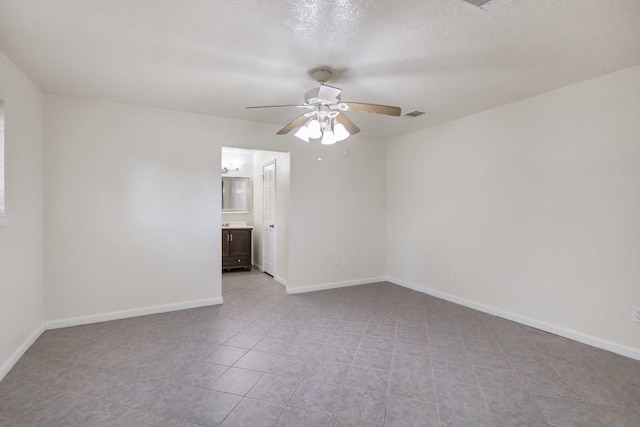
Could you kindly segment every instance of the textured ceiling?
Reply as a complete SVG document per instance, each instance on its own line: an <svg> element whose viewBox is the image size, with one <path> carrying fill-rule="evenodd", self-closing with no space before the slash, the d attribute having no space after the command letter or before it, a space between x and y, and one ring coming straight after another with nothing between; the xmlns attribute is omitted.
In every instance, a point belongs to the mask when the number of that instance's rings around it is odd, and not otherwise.
<svg viewBox="0 0 640 427"><path fill-rule="evenodd" d="M618 70L640 63L640 0L515 0L489 14L461 0L401 0L395 1L341 0L0 0L0 48L44 91L284 125L300 113L297 109L245 110L245 106L301 103L304 92L316 85L308 73L311 68L324 65L335 69L335 78L328 83L343 88L343 100L398 105L405 113L416 109L429 112L428 116L395 118L352 112L348 116L363 129L362 135L386 138L409 132Z"/></svg>

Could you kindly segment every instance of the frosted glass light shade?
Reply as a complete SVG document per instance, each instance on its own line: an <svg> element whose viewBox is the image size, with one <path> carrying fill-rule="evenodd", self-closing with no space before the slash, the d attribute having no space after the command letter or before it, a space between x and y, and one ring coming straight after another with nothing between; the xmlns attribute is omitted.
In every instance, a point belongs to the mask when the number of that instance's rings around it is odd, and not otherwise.
<svg viewBox="0 0 640 427"><path fill-rule="evenodd" d="M294 135L300 139L306 142L309 142L309 131L306 125L302 125L299 129Z"/></svg>
<svg viewBox="0 0 640 427"><path fill-rule="evenodd" d="M337 141L333 131L325 131L322 137L321 144L326 145L328 145L335 144Z"/></svg>
<svg viewBox="0 0 640 427"><path fill-rule="evenodd" d="M308 138L315 139L322 137L322 132L321 130L319 121L317 119L313 119L308 123L307 127L308 133Z"/></svg>
<svg viewBox="0 0 640 427"><path fill-rule="evenodd" d="M341 123L339 123L334 126L334 133L336 141L341 141L349 137L351 135Z"/></svg>

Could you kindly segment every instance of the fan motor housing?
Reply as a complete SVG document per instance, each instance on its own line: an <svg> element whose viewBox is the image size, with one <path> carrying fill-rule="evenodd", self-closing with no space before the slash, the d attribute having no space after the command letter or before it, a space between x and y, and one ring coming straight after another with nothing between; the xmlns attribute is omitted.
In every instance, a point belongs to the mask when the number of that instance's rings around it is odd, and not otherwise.
<svg viewBox="0 0 640 427"><path fill-rule="evenodd" d="M326 103L326 101L322 102L324 101L318 99L318 94L320 89L321 88L318 87L311 89L305 93L305 104L309 105L313 105L319 103ZM336 99L339 103L341 100L341 94L336 95Z"/></svg>

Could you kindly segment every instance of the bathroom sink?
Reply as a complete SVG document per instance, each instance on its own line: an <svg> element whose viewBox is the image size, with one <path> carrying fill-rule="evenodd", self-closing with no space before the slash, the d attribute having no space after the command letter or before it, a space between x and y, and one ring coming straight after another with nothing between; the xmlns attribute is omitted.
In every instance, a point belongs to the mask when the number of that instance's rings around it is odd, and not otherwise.
<svg viewBox="0 0 640 427"><path fill-rule="evenodd" d="M247 229L251 229L254 227L250 225L245 224L247 223L243 221L228 221L230 222L226 222L222 223L222 229L228 229L232 228L236 229L243 228Z"/></svg>

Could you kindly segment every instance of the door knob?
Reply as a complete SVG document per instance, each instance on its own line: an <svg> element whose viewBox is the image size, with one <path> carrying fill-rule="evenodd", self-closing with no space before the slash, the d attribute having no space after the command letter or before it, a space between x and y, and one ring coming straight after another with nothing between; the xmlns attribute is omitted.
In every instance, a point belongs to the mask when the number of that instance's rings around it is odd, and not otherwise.
<svg viewBox="0 0 640 427"><path fill-rule="evenodd" d="M272 224L268 226L271 228L274 228L274 225Z"/></svg>

